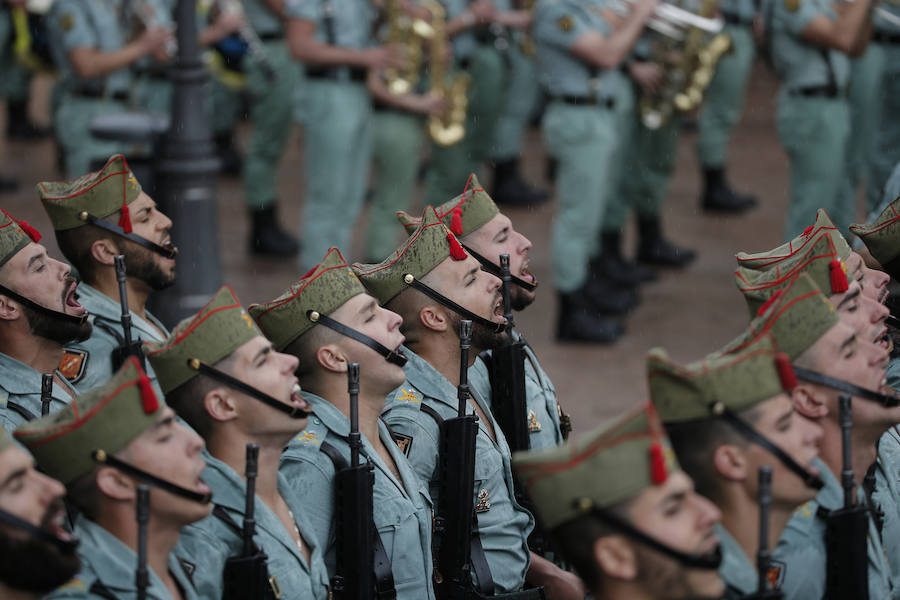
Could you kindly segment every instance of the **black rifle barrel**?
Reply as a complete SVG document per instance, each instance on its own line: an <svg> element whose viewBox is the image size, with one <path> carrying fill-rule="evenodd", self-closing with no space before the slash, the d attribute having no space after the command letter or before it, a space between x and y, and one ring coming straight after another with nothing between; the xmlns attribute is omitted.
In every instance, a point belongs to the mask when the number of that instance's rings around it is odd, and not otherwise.
<svg viewBox="0 0 900 600"><path fill-rule="evenodd" d="M121 309L121 322L123 331L123 335L126 347L130 346L132 342L132 319L128 305L126 284L127 276L124 255L118 255L114 258L116 277L118 283Z"/></svg>
<svg viewBox="0 0 900 600"><path fill-rule="evenodd" d="M772 499L772 466L765 465L758 468L758 493L759 515L759 546L757 554L758 588L758 594L764 594L767 590L767 576L770 559L770 554L768 545L769 531L769 516Z"/></svg>
<svg viewBox="0 0 900 600"><path fill-rule="evenodd" d="M259 445L251 443L246 445L246 461L245 470L246 484L245 507L242 532L243 552L243 556L248 557L253 556L256 552L254 547L253 538L255 534L255 485L258 472L258 463Z"/></svg>
<svg viewBox="0 0 900 600"><path fill-rule="evenodd" d="M855 487L852 457L852 443L851 439L853 423L852 408L852 400L850 396L846 394L841 394L839 398L839 421L842 439L842 464L841 481L844 494L844 507L851 507L855 505L854 491Z"/></svg>
<svg viewBox="0 0 900 600"><path fill-rule="evenodd" d="M146 600L149 583L149 574L147 564L147 529L149 519L150 495L150 489L148 485L140 483L137 487L137 496L136 517L138 528L137 569L136 567L135 581L138 600Z"/></svg>
<svg viewBox="0 0 900 600"><path fill-rule="evenodd" d="M514 326L514 321L513 312L511 304L511 285L510 258L509 254L500 254L499 258L500 262L501 272L502 291L504 310L504 316L507 321L509 334L512 335L511 331Z"/></svg>
<svg viewBox="0 0 900 600"><path fill-rule="evenodd" d="M41 391L41 395L40 399L41 403L41 415L44 416L49 414L52 400L53 380L53 373L42 373Z"/></svg>
<svg viewBox="0 0 900 600"><path fill-rule="evenodd" d="M359 465L359 456L362 444L359 429L358 401L360 368L358 363L352 362L348 364L348 369L347 373L350 410L350 429L348 441L351 455L350 466L355 467Z"/></svg>
<svg viewBox="0 0 900 600"><path fill-rule="evenodd" d="M460 371L459 382L457 390L458 394L458 417L465 417L467 402L469 397L468 372L468 360L471 344L472 320L462 320L460 323L460 330L459 334L460 342Z"/></svg>

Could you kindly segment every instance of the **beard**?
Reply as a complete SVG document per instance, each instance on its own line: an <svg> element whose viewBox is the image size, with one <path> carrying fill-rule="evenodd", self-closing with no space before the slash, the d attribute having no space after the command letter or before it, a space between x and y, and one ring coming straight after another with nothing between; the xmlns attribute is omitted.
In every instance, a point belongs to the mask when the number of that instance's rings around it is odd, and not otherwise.
<svg viewBox="0 0 900 600"><path fill-rule="evenodd" d="M705 594L703 590L698 590L691 576L692 569L687 568L673 558L641 546L636 546L638 566L636 581L648 582L654 597L675 600L717 600L723 597L722 594Z"/></svg>
<svg viewBox="0 0 900 600"><path fill-rule="evenodd" d="M472 326L471 345L475 353L477 354L485 350L492 350L501 347L506 341L506 333L498 333L484 325L473 321ZM454 312L450 311L452 327L458 337L460 332L462 317Z"/></svg>
<svg viewBox="0 0 900 600"><path fill-rule="evenodd" d="M535 298L535 294L527 292L517 285L511 283L510 294L510 303L512 310L518 312L523 310L532 304Z"/></svg>
<svg viewBox="0 0 900 600"><path fill-rule="evenodd" d="M80 323L72 321L63 317L36 310L26 305L22 305L23 311L28 321L32 334L63 345L73 342L80 342L90 338L92 331L92 324L86 320Z"/></svg>
<svg viewBox="0 0 900 600"><path fill-rule="evenodd" d="M4 532L0 532L0 554L3 558L0 562L0 582L16 590L22 590L44 595L65 584L77 574L81 567L80 559L74 549L64 551L50 543L27 534L21 539L11 537ZM56 511L58 505L53 505L48 510L48 517Z"/></svg>
<svg viewBox="0 0 900 600"><path fill-rule="evenodd" d="M155 261L155 253L136 244L126 243L121 245L128 247L122 249L127 267L127 274L129 278L134 278L142 281L155 291L159 291L171 287L176 281L176 272L166 273Z"/></svg>

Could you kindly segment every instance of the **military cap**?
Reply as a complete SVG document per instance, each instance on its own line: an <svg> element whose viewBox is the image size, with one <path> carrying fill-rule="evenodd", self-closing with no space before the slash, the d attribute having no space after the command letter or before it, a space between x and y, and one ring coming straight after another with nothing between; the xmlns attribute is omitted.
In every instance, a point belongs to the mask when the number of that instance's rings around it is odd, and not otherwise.
<svg viewBox="0 0 900 600"><path fill-rule="evenodd" d="M56 231L69 230L86 224L84 212L101 219L120 211L119 226L127 233L131 233L131 221L128 207L140 194L142 188L128 166L124 155L113 155L101 170L87 174L72 180L37 183L37 190L45 209Z"/></svg>
<svg viewBox="0 0 900 600"><path fill-rule="evenodd" d="M863 241L871 254L879 263L886 267L900 256L900 196L886 207L874 222L870 224L851 224L849 229ZM889 270L896 271L896 267Z"/></svg>
<svg viewBox="0 0 900 600"><path fill-rule="evenodd" d="M563 445L538 451L518 452L513 456L513 465L546 526L552 529L594 509L610 508L635 497L650 486L664 484L670 474L680 469L662 424L653 405L648 403L585 434L577 436Z"/></svg>
<svg viewBox="0 0 900 600"><path fill-rule="evenodd" d="M756 315L762 305L774 294L785 287L798 273L807 273L818 287L828 296L847 291L849 285L844 262L840 259L832 236L822 231L813 245L807 245L806 250L782 262L768 270L762 271L738 267L734 274L737 287L744 296L752 317Z"/></svg>
<svg viewBox="0 0 900 600"><path fill-rule="evenodd" d="M499 213L499 209L478 180L474 172L469 178L462 194L436 208L436 212L453 234L459 237L463 237L483 226ZM397 218L410 235L420 225L421 219L410 215L403 211L397 211Z"/></svg>
<svg viewBox="0 0 900 600"><path fill-rule="evenodd" d="M403 279L408 274L419 280L450 256L455 260L465 260L468 256L457 239L443 223L432 206L427 206L417 228L401 246L383 261L377 264L354 263L351 267L370 294L384 305L409 286Z"/></svg>
<svg viewBox="0 0 900 600"><path fill-rule="evenodd" d="M840 321L839 317L830 301L815 284L808 274L800 273L781 290L771 297L760 309L759 314L739 336L723 348L720 353L736 353L751 344L760 336L767 334L771 335L776 346L793 361Z"/></svg>
<svg viewBox="0 0 900 600"><path fill-rule="evenodd" d="M276 299L263 304L251 305L248 310L265 335L270 339L278 351L288 351L296 355L296 351L291 351L291 345L316 324L307 317L307 311L315 311L328 316L350 299L366 291L337 248L331 248L320 264L315 267Z"/></svg>
<svg viewBox="0 0 900 600"><path fill-rule="evenodd" d="M751 254L751 253L740 252L735 256L740 267L755 270L767 270L773 268L783 261L788 260L801 253L817 240L822 233L827 234L832 240L838 252L838 258L845 261L851 253L851 249L824 209L819 208L817 212L815 223L807 228L798 236L790 241L767 252Z"/></svg>
<svg viewBox="0 0 900 600"><path fill-rule="evenodd" d="M14 432L15 438L31 451L41 469L50 476L67 485L91 471L95 464L92 454L95 450L102 450L109 454L117 453L154 424L165 405L159 401L148 378L135 357L130 357L107 383L74 398L72 402L56 412L20 426Z"/></svg>
<svg viewBox="0 0 900 600"><path fill-rule="evenodd" d="M17 253L31 242L39 242L42 236L31 226L26 222L17 220L4 210L0 208L0 244L0 268Z"/></svg>
<svg viewBox="0 0 900 600"><path fill-rule="evenodd" d="M198 372L189 365L190 359L197 359L211 366L225 358L246 342L263 334L236 297L232 289L227 285L220 288L210 301L194 316L181 321L165 341L144 343L144 352L153 367L162 391L167 394L193 378Z"/></svg>
<svg viewBox="0 0 900 600"><path fill-rule="evenodd" d="M713 354L703 360L682 366L671 360L663 348L653 348L648 355L647 370L651 399L665 424L717 417L724 407L734 412L741 412L793 388L796 381L788 356L778 351L769 335L762 335L740 351L730 354Z"/></svg>

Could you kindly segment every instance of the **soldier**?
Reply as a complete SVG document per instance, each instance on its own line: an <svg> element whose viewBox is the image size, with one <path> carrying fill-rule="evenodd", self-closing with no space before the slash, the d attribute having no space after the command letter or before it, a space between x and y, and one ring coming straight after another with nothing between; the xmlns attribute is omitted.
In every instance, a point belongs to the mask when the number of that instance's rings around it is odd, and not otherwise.
<svg viewBox="0 0 900 600"><path fill-rule="evenodd" d="M401 331L406 337L406 382L387 399L384 418L401 443L418 476L429 483L433 504L440 509L441 501L438 486L439 430L444 419L457 417L460 364L458 331L462 318L474 321L471 344L474 354L498 346L503 328L498 279L481 269L479 263L465 252L454 235L443 224L432 206L426 208L420 225L407 241L381 264L356 264L352 267L371 295L404 319ZM485 594L509 593L521 599L536 597L523 586L546 586L549 595L556 598L584 598L581 581L528 550L527 537L535 525L532 516L515 501L508 445L481 395L474 391L467 403L479 419L475 451L475 508L479 551L472 552L472 585Z"/></svg>
<svg viewBox="0 0 900 600"><path fill-rule="evenodd" d="M529 269L531 241L516 230L510 219L501 212L481 186L476 176L472 174L465 193L445 203L436 209L443 222L489 272L499 273L499 256L505 253L510 255L510 271L513 278L510 288L512 310L521 311L528 307L535 299L537 280ZM554 385L542 368L531 346L526 343L525 384L528 415L530 448L539 449L561 444L568 435L571 423L558 404ZM469 383L488 403L492 403L491 383L485 358L489 360L489 351L479 357L469 371ZM418 226L419 220L398 211L397 216L410 234ZM524 339L516 332L516 340Z"/></svg>
<svg viewBox="0 0 900 600"><path fill-rule="evenodd" d="M115 256L124 254L128 278L125 285L135 340L158 341L165 339L169 331L145 308L150 294L174 285L176 274L175 248L171 239L172 220L158 210L155 201L145 193L129 168L123 155L111 156L102 169L70 181L39 183L37 188L44 207L53 225L61 252L78 271L84 283L79 289L80 299L89 313L95 331L84 343L68 345L62 371L79 390L89 390L107 381L114 371L112 354L124 341L121 318L120 292L114 265ZM147 372L155 386L156 377L151 367Z"/></svg>
<svg viewBox="0 0 900 600"><path fill-rule="evenodd" d="M538 507L541 519L551 528L566 559L573 564L596 598L635 599L716 599L722 597L724 586L716 571L720 558L714 526L720 519L720 512L712 503L695 492L691 480L679 467L659 418L650 403L634 409L561 447L535 452L517 453L514 458L515 468Z"/></svg>
<svg viewBox="0 0 900 600"><path fill-rule="evenodd" d="M22 448L14 443L6 430L0 428L0 551L5 559L0 564L0 597L12 599L37 600L70 580L80 570L80 562L75 551L76 541L63 527L66 511L63 502L65 489L59 482L38 471L31 456Z"/></svg>
<svg viewBox="0 0 900 600"><path fill-rule="evenodd" d="M10 431L23 422L41 415L42 374L53 373L54 381L50 410L55 411L71 401L75 394L58 368L64 355L63 344L86 339L91 335L91 325L87 320L87 311L76 299L78 285L69 266L48 256L45 247L39 244L40 234L25 222L19 222L0 208L0 320L0 368L4 376L0 380L0 399L6 402L0 407L0 425Z"/></svg>
<svg viewBox="0 0 900 600"><path fill-rule="evenodd" d="M862 240L871 255L882 267L886 273L896 280L900 274L900 265L896 260L900 253L900 199L900 194L897 195L871 223L850 225L850 230Z"/></svg>
<svg viewBox="0 0 900 600"><path fill-rule="evenodd" d="M892 2L879 2L873 20L873 29L872 40L870 45L882 54L882 68L879 93L876 99L877 105L874 111L874 118L878 119L868 164L866 193L868 210L872 211L879 201L892 172L900 159L900 127L892 116L897 114L900 95L900 24L897 19L900 15L900 7ZM894 200L900 194L897 190L888 201ZM893 15L894 19L886 19L884 14Z"/></svg>
<svg viewBox="0 0 900 600"><path fill-rule="evenodd" d="M43 15L26 12L26 0L4 0L0 9L0 71L4 74L3 81L0 85L0 95L6 99L6 136L11 139L30 140L41 138L48 134L48 130L35 124L28 115L28 104L32 79L36 68L45 66L42 60L46 57L39 51L45 51L46 47L37 48L36 45L46 43L46 39L40 40L32 38L37 30L46 35L43 30L31 29L31 24L39 21ZM19 49L21 31L15 21L21 16L26 18L23 24L28 31L31 44L27 49ZM23 64L19 54L24 50L41 62L35 64Z"/></svg>
<svg viewBox="0 0 900 600"><path fill-rule="evenodd" d="M360 460L369 460L374 468L373 501L373 525L379 539L375 544L376 562L386 561L373 579L380 593L392 586L398 599L420 600L433 599L431 543L432 511L428 490L392 437L386 424L379 417L387 396L405 380L399 315L380 307L357 279L338 250L333 247L312 273L300 280L272 302L251 306L249 311L265 333L270 334L277 349L301 359L298 374L305 399L309 402L313 415L305 430L293 439L281 456L281 472L292 488L291 494L304 509L326 551L326 561L331 577L345 575L336 569L336 545L355 545L360 540L338 540L337 522L347 517L335 513L336 473L342 461L350 465L350 412L347 371L348 363L359 363L359 429L362 440Z"/></svg>
<svg viewBox="0 0 900 600"><path fill-rule="evenodd" d="M272 590L280 589L284 598L324 600L328 595L321 546L304 521L306 508L291 492L286 478L278 474L278 462L283 448L306 423L307 405L300 395L293 372L297 365L296 358L276 352L226 285L196 315L181 322L166 340L145 345L147 357L158 373L168 404L206 440L208 451L203 479L212 488L216 506L211 517L184 529L176 554L197 564L192 580L200 597L219 598L223 592L223 572L227 558L240 555L243 542L239 527L245 515L247 488L245 477L245 448L248 443L259 443L259 462L255 504L256 542L267 557Z"/></svg>
<svg viewBox="0 0 900 600"><path fill-rule="evenodd" d="M149 28L135 40L128 43L124 41L121 20L122 3L118 0L109 3L102 0L59 0L54 2L46 18L54 60L59 68L61 90L53 112L53 126L64 157L65 171L68 177L73 178L88 172L98 162L120 149L118 142L104 141L94 137L90 131L91 120L97 115L126 110L130 98L131 76L129 67L142 57L153 56L158 60L167 60L164 47L173 34L162 27Z"/></svg>
<svg viewBox="0 0 900 600"><path fill-rule="evenodd" d="M172 553L183 526L208 516L210 488L201 480L203 440L192 431L177 423L173 411L158 398L135 357L130 357L108 383L84 394L58 412L18 427L14 437L31 451L43 472L67 485L69 502L80 512L76 524L82 568L78 576L47 598L103 599L108 598L130 599L138 597L135 570L138 560L138 525L135 519L139 484L151 484L146 558L148 573L147 598L174 600L199 598L190 580L195 566Z"/></svg>
<svg viewBox="0 0 900 600"><path fill-rule="evenodd" d="M723 559L718 572L729 587L742 594L752 594L758 590L756 555L760 542L773 549L797 506L812 499L823 484L813 463L819 452L823 428L795 413L790 396L794 381L787 357L778 353L770 336L763 335L740 351L727 355L715 354L684 367L674 363L662 349L650 350L647 365L651 397L665 425L679 462L695 483L697 492L716 503L722 512L722 523L716 530L721 543ZM772 466L771 509L767 525L768 539L760 540L757 471L763 465ZM791 565L770 565L772 589L777 590L784 570Z"/></svg>

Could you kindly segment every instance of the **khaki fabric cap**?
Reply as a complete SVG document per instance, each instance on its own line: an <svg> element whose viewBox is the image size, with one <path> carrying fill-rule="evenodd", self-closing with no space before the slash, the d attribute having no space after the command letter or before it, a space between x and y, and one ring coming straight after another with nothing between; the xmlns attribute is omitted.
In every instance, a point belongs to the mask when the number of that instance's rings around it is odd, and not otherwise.
<svg viewBox="0 0 900 600"><path fill-rule="evenodd" d="M236 297L232 289L226 285L219 289L207 305L194 316L181 321L165 341L145 343L143 349L154 370L162 391L167 394L199 374L187 364L190 359L195 358L212 365L227 357L243 344L263 334Z"/></svg>
<svg viewBox="0 0 900 600"><path fill-rule="evenodd" d="M455 260L465 260L467 255L457 239L443 223L432 206L426 206L418 227L402 245L382 262L377 264L353 263L352 268L369 293L384 305L409 286L403 279L408 273L419 280L450 256Z"/></svg>
<svg viewBox="0 0 900 600"><path fill-rule="evenodd" d="M851 249L824 209L819 208L817 212L815 223L804 230L801 234L790 241L767 252L753 254L740 251L736 256L739 266L749 269L758 270L767 270L776 266L780 263L804 252L824 232L831 237L838 252L838 257L842 260L846 260L851 253Z"/></svg>
<svg viewBox="0 0 900 600"><path fill-rule="evenodd" d="M142 188L128 166L124 155L113 155L100 171L89 173L75 179L63 181L42 182L37 184L37 190L46 211L56 231L72 229L86 224L79 215L86 212L98 218L105 218L123 209L119 224L128 232L132 229L127 207L140 195Z"/></svg>
<svg viewBox="0 0 900 600"><path fill-rule="evenodd" d="M499 213L499 209L473 173L469 178L462 194L436 208L436 212L453 234L461 238L483 226ZM414 217L402 211L397 211L397 218L409 234L413 233L421 222L421 218Z"/></svg>
<svg viewBox="0 0 900 600"><path fill-rule="evenodd" d="M654 348L648 353L647 370L651 399L665 424L718 417L717 411L724 407L736 412L740 412L777 396L792 387L792 371L787 356L778 352L770 336L762 335L740 351L732 354L715 354L683 367L672 360L662 348Z"/></svg>
<svg viewBox="0 0 900 600"><path fill-rule="evenodd" d="M882 265L887 265L900 256L900 196L884 209L877 219L872 224L854 224L850 225L851 232L860 237L874 258Z"/></svg>
<svg viewBox="0 0 900 600"><path fill-rule="evenodd" d="M792 362L839 322L840 318L828 298L815 284L808 274L802 272L778 292L761 308L760 315L753 319L745 331L718 352L725 354L738 352L750 345L761 335L770 335L778 349L786 354Z"/></svg>
<svg viewBox="0 0 900 600"><path fill-rule="evenodd" d="M552 529L596 508L609 508L635 497L650 486L663 484L670 474L680 469L678 463L654 406L648 403L560 446L538 451L518 452L513 456L514 468L547 527Z"/></svg>
<svg viewBox="0 0 900 600"><path fill-rule="evenodd" d="M41 235L32 227L24 221L18 221L3 209L0 209L0 268L4 265L17 253L33 241L36 243L40 241Z"/></svg>
<svg viewBox="0 0 900 600"><path fill-rule="evenodd" d="M821 232L811 246L807 245L806 251L798 254L765 271L755 270L739 267L734 273L736 285L743 295L747 303L751 318L755 317L762 305L800 273L808 273L818 288L828 296L846 291L848 286L846 265L840 258L832 236L825 232Z"/></svg>
<svg viewBox="0 0 900 600"><path fill-rule="evenodd" d="M251 305L248 309L251 315L265 335L270 339L278 351L298 355L290 346L316 324L307 317L307 311L315 311L328 316L350 299L366 291L337 248L330 248L322 262L274 300L263 304Z"/></svg>
<svg viewBox="0 0 900 600"><path fill-rule="evenodd" d="M91 471L96 464L92 457L93 450L102 450L109 454L117 453L154 424L165 406L157 397L148 378L135 357L130 357L107 383L74 398L72 402L56 412L20 426L14 432L15 438L30 450L40 468L50 476L67 485Z"/></svg>

